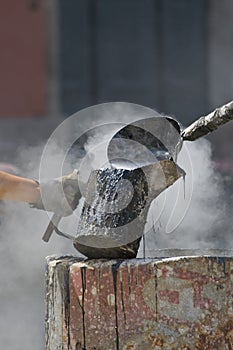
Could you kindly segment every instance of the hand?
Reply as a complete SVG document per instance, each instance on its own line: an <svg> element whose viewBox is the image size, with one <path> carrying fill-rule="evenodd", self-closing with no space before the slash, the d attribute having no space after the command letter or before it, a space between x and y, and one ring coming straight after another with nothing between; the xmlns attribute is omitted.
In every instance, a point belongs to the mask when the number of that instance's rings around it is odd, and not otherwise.
<svg viewBox="0 0 233 350"><path fill-rule="evenodd" d="M71 215L79 203L79 201L82 196L79 189L78 180L78 171L74 170L71 174L54 179L48 181L40 184L40 197L36 203L32 203L31 206L35 208L50 211L55 213L61 216L66 216Z"/></svg>

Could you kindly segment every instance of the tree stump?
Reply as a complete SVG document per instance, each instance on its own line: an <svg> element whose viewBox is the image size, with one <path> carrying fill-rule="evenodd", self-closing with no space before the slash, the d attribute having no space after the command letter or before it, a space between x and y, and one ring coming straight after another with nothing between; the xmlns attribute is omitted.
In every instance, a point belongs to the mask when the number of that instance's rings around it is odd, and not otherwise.
<svg viewBox="0 0 233 350"><path fill-rule="evenodd" d="M47 287L46 350L150 350L195 349L205 350L233 348L233 327L232 286L233 257L224 257L197 256L172 258L117 260L82 260L72 257L49 258L47 266Z"/></svg>

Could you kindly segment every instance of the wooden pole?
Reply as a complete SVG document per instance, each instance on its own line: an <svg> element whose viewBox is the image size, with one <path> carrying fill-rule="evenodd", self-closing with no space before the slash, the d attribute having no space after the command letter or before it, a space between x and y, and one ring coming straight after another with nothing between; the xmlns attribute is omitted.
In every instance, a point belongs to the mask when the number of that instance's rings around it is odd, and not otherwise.
<svg viewBox="0 0 233 350"><path fill-rule="evenodd" d="M194 141L201 137L206 135L214 131L220 127L222 125L232 120L233 120L233 101L230 102L220 107L215 109L214 111L207 115L201 117L185 129L183 130L182 134L183 140L188 141Z"/></svg>

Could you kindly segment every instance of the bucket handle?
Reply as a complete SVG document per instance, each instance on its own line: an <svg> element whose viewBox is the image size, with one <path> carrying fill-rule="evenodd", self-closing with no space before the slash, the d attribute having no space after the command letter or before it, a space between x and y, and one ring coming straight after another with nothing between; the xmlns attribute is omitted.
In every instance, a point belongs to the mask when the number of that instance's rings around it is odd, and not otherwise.
<svg viewBox="0 0 233 350"><path fill-rule="evenodd" d="M50 221L44 234L42 238L43 241L48 242L51 237L51 236L54 230L58 235L59 235L68 239L73 240L74 240L75 237L67 233L65 233L61 232L58 228L59 222L60 222L62 218L63 217L59 215L54 213Z"/></svg>

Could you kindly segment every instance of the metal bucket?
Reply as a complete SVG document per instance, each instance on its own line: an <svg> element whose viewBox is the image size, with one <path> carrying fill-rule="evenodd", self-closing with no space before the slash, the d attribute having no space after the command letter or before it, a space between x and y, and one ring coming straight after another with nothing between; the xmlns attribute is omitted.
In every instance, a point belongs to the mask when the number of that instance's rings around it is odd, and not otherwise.
<svg viewBox="0 0 233 350"><path fill-rule="evenodd" d="M89 178L83 208L78 227L78 231L74 241L75 248L90 258L124 258L136 256L146 221L148 210L152 201L162 192L182 176L184 176L184 172L175 162L182 145L182 139L180 135L180 125L175 119L164 117L153 117L139 120L120 129L110 140L107 151L111 167L97 170L92 172Z"/></svg>

